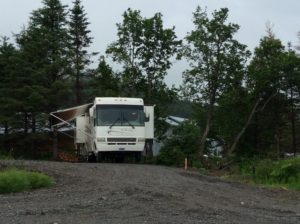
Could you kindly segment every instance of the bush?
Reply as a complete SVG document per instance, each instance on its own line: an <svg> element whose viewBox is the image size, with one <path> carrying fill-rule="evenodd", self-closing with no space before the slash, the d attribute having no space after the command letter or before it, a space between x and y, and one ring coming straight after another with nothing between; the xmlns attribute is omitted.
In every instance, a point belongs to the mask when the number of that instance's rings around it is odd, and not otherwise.
<svg viewBox="0 0 300 224"><path fill-rule="evenodd" d="M3 150L1 150L0 153L0 160L9 160L13 159L13 158L11 154L12 153L9 153Z"/></svg>
<svg viewBox="0 0 300 224"><path fill-rule="evenodd" d="M271 174L274 169L274 162L272 160L266 159L267 160L263 160L259 161L255 168L255 179L260 182L266 182L270 180Z"/></svg>
<svg viewBox="0 0 300 224"><path fill-rule="evenodd" d="M257 164L256 169L255 181L258 183L266 184L271 185L281 185L300 190L300 158L291 158L293 159L288 159L277 161L265 160L261 161Z"/></svg>
<svg viewBox="0 0 300 224"><path fill-rule="evenodd" d="M177 127L173 129L173 135L169 138L164 141L164 145L160 151L159 155L157 157L157 163L159 164L171 166L184 166L184 159L187 158L189 159L189 164L192 166L201 166L201 163L196 155L197 149L197 135L199 132L199 128L193 124L187 122L183 122L182 124Z"/></svg>
<svg viewBox="0 0 300 224"><path fill-rule="evenodd" d="M52 178L44 174L36 172L32 172L21 170L12 169L10 170L5 170L0 172L0 193L7 193L24 191L32 189L34 189L42 187L48 187L52 185L54 183Z"/></svg>
<svg viewBox="0 0 300 224"><path fill-rule="evenodd" d="M169 166L183 166L184 162L185 156L181 149L178 147L174 147L170 148L168 147L164 147L160 152L159 156L157 158L157 163Z"/></svg>

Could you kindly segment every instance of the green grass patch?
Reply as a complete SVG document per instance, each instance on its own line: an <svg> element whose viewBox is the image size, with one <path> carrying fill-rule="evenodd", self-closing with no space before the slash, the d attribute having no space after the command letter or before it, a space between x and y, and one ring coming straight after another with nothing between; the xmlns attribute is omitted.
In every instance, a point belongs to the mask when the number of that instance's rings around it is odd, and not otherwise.
<svg viewBox="0 0 300 224"><path fill-rule="evenodd" d="M52 178L44 174L36 172L24 171L26 170L8 169L10 170L6 170L0 171L0 193L8 193L25 191L38 188L51 186L54 182Z"/></svg>
<svg viewBox="0 0 300 224"><path fill-rule="evenodd" d="M4 151L0 150L0 160L9 160L13 159L13 155L12 157L11 153Z"/></svg>
<svg viewBox="0 0 300 224"><path fill-rule="evenodd" d="M272 186L286 187L291 189L300 190L300 157L296 158L293 158L276 161L267 160L263 160L258 163L256 167L255 178L255 182L261 184Z"/></svg>
<svg viewBox="0 0 300 224"><path fill-rule="evenodd" d="M270 187L291 189L300 191L300 157L286 159L276 160L265 159L263 160L241 160L238 164L233 166L229 175L224 176L225 179L229 179L246 183L251 183Z"/></svg>

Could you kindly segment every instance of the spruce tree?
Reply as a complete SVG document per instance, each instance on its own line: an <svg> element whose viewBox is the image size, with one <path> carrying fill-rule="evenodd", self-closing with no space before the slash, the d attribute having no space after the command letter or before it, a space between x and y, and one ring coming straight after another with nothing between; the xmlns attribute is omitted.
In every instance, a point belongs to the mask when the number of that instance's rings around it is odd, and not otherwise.
<svg viewBox="0 0 300 224"><path fill-rule="evenodd" d="M82 80L86 68L91 62L90 58L91 54L88 53L87 49L90 45L92 43L92 39L89 35L90 31L88 28L89 23L86 14L82 5L81 4L81 0L75 0L73 3L73 7L71 10L69 26L69 31L71 39L71 44L72 62L73 70L75 81L75 87L76 103L78 104L82 103Z"/></svg>
<svg viewBox="0 0 300 224"><path fill-rule="evenodd" d="M10 82L11 78L11 71L12 67L11 65L12 59L16 53L17 51L13 45L8 42L8 38L4 36L0 42L0 106L0 127L4 127L4 133L8 135L9 129L9 125L10 127L12 123L15 115L16 101L13 97L12 92L12 87Z"/></svg>
<svg viewBox="0 0 300 224"><path fill-rule="evenodd" d="M120 90L119 92L120 84L120 79L116 73L114 73L112 69L106 61L104 57L105 56L101 56L99 62L98 67L94 72L89 84L90 89L89 93L91 101L95 96L107 97L120 96Z"/></svg>
<svg viewBox="0 0 300 224"><path fill-rule="evenodd" d="M44 107L39 109L40 111L49 112L55 110L68 102L69 88L68 83L70 77L69 54L69 43L70 41L67 28L67 17L66 6L62 5L59 0L43 0L43 7L32 12L29 23L27 28L22 31L17 37L17 42L19 45L22 56L21 58L27 72L22 75L28 76L28 87L35 91L34 98L38 98L43 101ZM34 107L39 107L41 102L37 102L35 103ZM31 102L33 99L27 99Z"/></svg>

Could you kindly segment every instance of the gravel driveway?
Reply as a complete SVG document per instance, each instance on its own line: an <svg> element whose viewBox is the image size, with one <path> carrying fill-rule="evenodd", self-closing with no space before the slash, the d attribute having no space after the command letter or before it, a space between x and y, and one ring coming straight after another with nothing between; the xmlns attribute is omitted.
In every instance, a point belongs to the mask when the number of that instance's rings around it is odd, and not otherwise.
<svg viewBox="0 0 300 224"><path fill-rule="evenodd" d="M15 194L0 195L0 223L26 223L54 223L63 224L68 223L77 224L86 223L91 224L108 223L112 224L119 223L128 223L132 224L149 223L177 224L190 223L250 223L264 223L277 224L288 223L293 224L300 223L300 192L270 189L224 181L217 178L201 175L196 172L173 168L158 166L130 164L112 164L106 163L100 164L33 161L0 161L1 166L11 165L44 172L56 179L56 184L50 188Z"/></svg>

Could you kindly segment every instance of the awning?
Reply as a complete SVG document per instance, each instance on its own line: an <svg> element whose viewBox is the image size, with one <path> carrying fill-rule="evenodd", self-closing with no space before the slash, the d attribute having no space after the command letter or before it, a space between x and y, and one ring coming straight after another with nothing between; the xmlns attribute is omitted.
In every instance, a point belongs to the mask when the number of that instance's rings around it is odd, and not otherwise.
<svg viewBox="0 0 300 224"><path fill-rule="evenodd" d="M82 115L89 111L87 110L94 104L93 103L82 105L75 107L69 108L52 112L50 114L50 120L51 126L62 125L60 124L68 123L68 121L70 121L81 115Z"/></svg>

